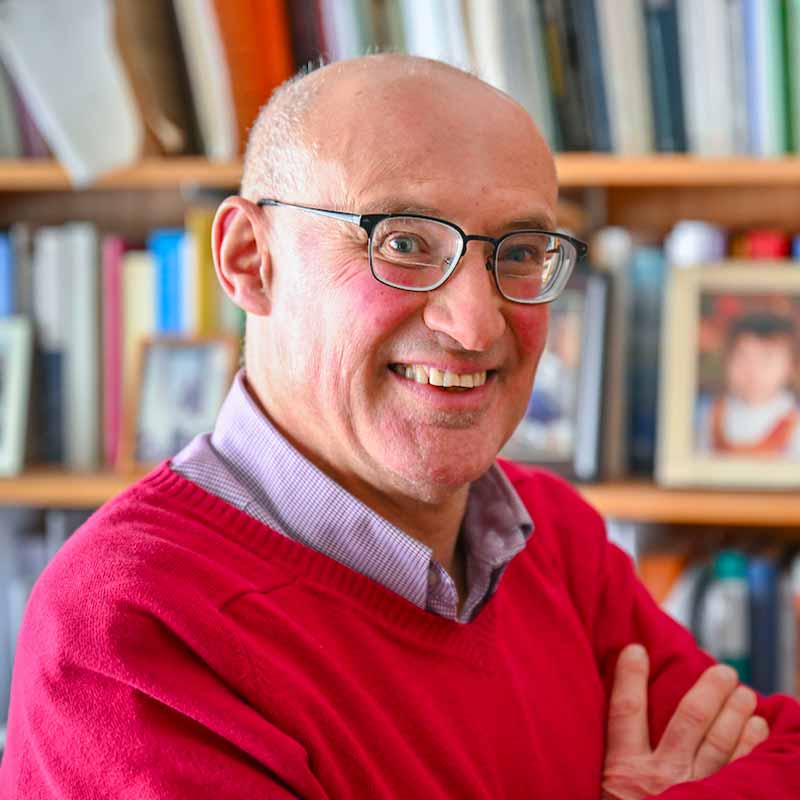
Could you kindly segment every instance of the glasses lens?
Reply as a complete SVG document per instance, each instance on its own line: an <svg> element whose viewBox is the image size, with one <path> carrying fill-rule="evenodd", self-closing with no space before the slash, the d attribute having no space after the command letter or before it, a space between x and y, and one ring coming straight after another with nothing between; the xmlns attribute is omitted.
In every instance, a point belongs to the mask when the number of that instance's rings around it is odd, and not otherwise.
<svg viewBox="0 0 800 800"><path fill-rule="evenodd" d="M443 223L412 217L392 217L379 222L372 231L370 257L373 272L378 280L395 287L420 290L430 289L440 284L447 276L460 255L461 238L457 231Z"/></svg>
<svg viewBox="0 0 800 800"><path fill-rule="evenodd" d="M576 250L572 243L556 235L520 232L504 238L497 250L497 277L501 293L510 299L525 302L545 302L553 300L558 296L565 285L576 259Z"/></svg>

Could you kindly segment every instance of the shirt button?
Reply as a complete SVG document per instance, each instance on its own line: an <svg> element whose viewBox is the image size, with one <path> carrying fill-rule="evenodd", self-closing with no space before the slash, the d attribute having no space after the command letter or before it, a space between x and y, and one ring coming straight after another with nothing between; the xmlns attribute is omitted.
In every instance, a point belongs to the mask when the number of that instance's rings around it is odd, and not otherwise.
<svg viewBox="0 0 800 800"><path fill-rule="evenodd" d="M431 568L428 572L427 579L428 584L430 588L435 588L439 583L439 575L435 569Z"/></svg>

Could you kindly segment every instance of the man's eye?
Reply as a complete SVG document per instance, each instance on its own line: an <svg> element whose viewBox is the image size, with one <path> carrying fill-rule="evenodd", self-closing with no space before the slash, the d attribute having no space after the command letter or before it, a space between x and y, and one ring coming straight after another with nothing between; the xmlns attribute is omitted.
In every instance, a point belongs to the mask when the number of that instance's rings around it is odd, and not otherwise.
<svg viewBox="0 0 800 800"><path fill-rule="evenodd" d="M542 253L540 249L527 246L519 246L508 249L503 255L503 261L518 263L535 262L541 262L542 258Z"/></svg>
<svg viewBox="0 0 800 800"><path fill-rule="evenodd" d="M386 240L385 247L394 254L399 255L412 255L420 253L423 249L422 244L418 237L410 235L396 235Z"/></svg>

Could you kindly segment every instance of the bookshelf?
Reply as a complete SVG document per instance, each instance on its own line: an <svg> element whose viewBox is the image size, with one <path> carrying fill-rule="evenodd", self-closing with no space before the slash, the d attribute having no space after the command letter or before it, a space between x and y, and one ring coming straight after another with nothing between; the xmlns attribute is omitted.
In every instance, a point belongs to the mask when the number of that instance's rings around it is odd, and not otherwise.
<svg viewBox="0 0 800 800"><path fill-rule="evenodd" d="M561 186L566 189L576 188L631 189L726 187L730 188L800 186L800 158L761 159L744 157L734 158L700 158L684 155L654 155L620 158L612 155L593 153L570 153L558 155L556 161ZM238 186L241 170L241 162L213 162L201 157L147 159L129 168L111 173L84 190L107 189L127 190L142 189L173 189L184 184L234 190ZM72 187L63 168L56 161L29 159L0 161L0 192L72 191Z"/></svg>
<svg viewBox="0 0 800 800"><path fill-rule="evenodd" d="M800 158L771 159L741 158L702 159L684 155L659 155L623 158L593 153L568 153L556 157L561 187L566 190L600 190L605 194L608 222L665 231L675 219L698 213L727 225L752 224L762 217L774 224L795 225L800 213ZM49 209L63 204L65 192L71 207L86 198L91 212L110 196L168 197L171 210L182 204L180 193L189 187L236 191L241 171L241 162L213 162L197 157L150 159L111 174L84 189L74 190L61 166L49 160L0 161L0 204L15 205L21 197L28 217L39 203ZM583 495L605 515L623 519L676 524L800 528L800 503L793 492L747 492L663 489L641 480L578 486ZM0 479L0 505L27 504L50 508L91 507L102 504L145 473L71 473L55 469L33 468L17 478ZM758 189L759 203L753 206L751 192Z"/></svg>

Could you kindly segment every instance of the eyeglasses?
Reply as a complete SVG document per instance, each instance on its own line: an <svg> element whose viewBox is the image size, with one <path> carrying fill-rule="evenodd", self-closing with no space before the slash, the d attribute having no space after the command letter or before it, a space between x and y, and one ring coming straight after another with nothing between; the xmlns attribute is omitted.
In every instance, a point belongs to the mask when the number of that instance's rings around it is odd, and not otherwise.
<svg viewBox="0 0 800 800"><path fill-rule="evenodd" d="M368 235L368 248L370 269L375 279L388 286L409 291L431 291L443 285L454 272L470 241L489 242L493 248L492 255L485 261L486 270L492 272L497 289L504 298L514 302L533 304L552 302L561 294L576 263L586 255L588 248L584 242L566 235L544 230L515 230L496 238L480 235L468 235L454 223L437 218L413 214L375 214L361 215L306 206L269 199L259 199L258 206L287 207L359 225Z"/></svg>

